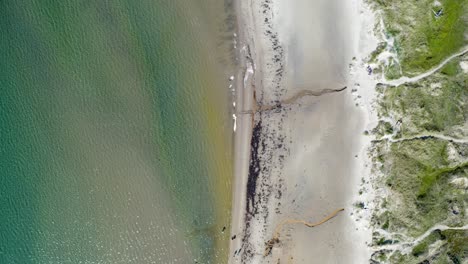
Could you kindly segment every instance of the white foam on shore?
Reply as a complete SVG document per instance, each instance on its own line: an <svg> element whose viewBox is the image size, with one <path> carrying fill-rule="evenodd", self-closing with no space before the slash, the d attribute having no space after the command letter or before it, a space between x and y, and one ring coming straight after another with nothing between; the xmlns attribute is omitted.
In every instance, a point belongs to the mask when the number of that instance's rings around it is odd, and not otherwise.
<svg viewBox="0 0 468 264"><path fill-rule="evenodd" d="M236 114L234 114L232 115L234 123L233 126L233 131L235 132L236 131L237 123L237 118Z"/></svg>
<svg viewBox="0 0 468 264"><path fill-rule="evenodd" d="M244 90L247 86L247 83L249 79L250 76L254 73L253 68L250 62L247 62L247 66L246 71L244 77L243 84Z"/></svg>

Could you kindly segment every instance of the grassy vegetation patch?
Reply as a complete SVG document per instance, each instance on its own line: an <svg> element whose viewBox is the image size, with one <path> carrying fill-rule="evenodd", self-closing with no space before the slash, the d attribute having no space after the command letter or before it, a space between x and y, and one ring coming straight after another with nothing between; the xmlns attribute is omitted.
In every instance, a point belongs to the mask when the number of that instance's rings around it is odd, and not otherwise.
<svg viewBox="0 0 468 264"><path fill-rule="evenodd" d="M445 65L441 70L441 73L446 75L449 76L454 76L460 73L460 67L459 65L460 61L459 59L455 59Z"/></svg>
<svg viewBox="0 0 468 264"><path fill-rule="evenodd" d="M402 70L401 65L396 62L395 60L391 59L389 59L390 62L388 66L386 68L385 66L384 72L386 79L392 80L393 79L397 79L401 77L402 75Z"/></svg>
<svg viewBox="0 0 468 264"><path fill-rule="evenodd" d="M381 215L377 219L381 226L385 226L389 231L402 231L413 236L418 236L434 225L450 218L450 224L462 225L465 218L464 213L468 196L449 183L454 175L467 177L468 163L464 163L453 167L448 166L447 145L446 141L433 139L409 141L392 144L390 148L386 153L382 153L384 162L383 171L387 175L386 182L388 188L395 194L393 199L389 200L389 212ZM455 205L458 210L458 214L452 214L451 210Z"/></svg>
<svg viewBox="0 0 468 264"><path fill-rule="evenodd" d="M377 125L372 131L373 133L379 137L381 137L388 134L392 134L393 132L393 128L392 124L386 121L380 120Z"/></svg>
<svg viewBox="0 0 468 264"><path fill-rule="evenodd" d="M422 255L422 254L426 253L426 252L428 248L428 244L427 242L423 242L415 246L412 250L412 255L417 257L418 256Z"/></svg>
<svg viewBox="0 0 468 264"><path fill-rule="evenodd" d="M385 89L383 93L383 98L380 105L382 113L388 115L392 113L394 117L403 119L401 133L406 136L414 135L426 132L433 133L442 133L449 134L452 127L457 126L462 126L468 118L468 110L467 105L468 99L467 78L466 74L457 74L456 76L444 77L441 74L436 77L432 77L418 83L404 85ZM452 70L446 69L447 73L452 74Z"/></svg>
<svg viewBox="0 0 468 264"><path fill-rule="evenodd" d="M468 230L446 230L442 231L442 235L446 237L448 243L448 247L447 254L451 260L455 263L460 263L468 258Z"/></svg>
<svg viewBox="0 0 468 264"><path fill-rule="evenodd" d="M423 171L420 177L421 179L421 184L418 193L418 198L422 198L426 197L428 193L434 185L435 184L440 180L440 178L450 174L452 174L458 171L462 171L464 168L468 167L468 163L464 163L464 164L458 166L452 167L446 167L437 169L431 167L427 167L425 171Z"/></svg>
<svg viewBox="0 0 468 264"><path fill-rule="evenodd" d="M414 75L421 72L426 71L439 63L452 54L458 51L467 43L464 37L467 26L467 18L468 0L439 0L442 6L433 6L434 0L415 0L399 1L395 0L383 1L377 0L376 2L383 13L387 34L395 38L396 50L399 57L404 74L409 75ZM439 15L436 14L440 11Z"/></svg>

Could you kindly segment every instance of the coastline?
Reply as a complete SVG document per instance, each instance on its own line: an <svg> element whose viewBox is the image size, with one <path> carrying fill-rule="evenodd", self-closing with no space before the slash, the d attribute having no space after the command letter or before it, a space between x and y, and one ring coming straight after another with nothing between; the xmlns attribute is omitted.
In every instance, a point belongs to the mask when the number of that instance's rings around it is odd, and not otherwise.
<svg viewBox="0 0 468 264"><path fill-rule="evenodd" d="M343 19L330 38L336 38L337 46L347 41L351 43L343 53L332 56L333 46L318 55L313 52L304 60L312 60L312 64L298 63L298 55L308 47L315 45L313 51L319 52L325 47L311 38L300 39L297 35L287 33L289 28L304 22L305 16L294 20L294 10L284 8L286 2L279 1L263 1L269 9L261 11L261 3L237 1L239 61L240 69L236 76L235 126L235 154L231 238L229 263L263 263L274 260L283 263L310 263L312 257L317 261L342 261L352 259L357 263L370 259L370 252L367 245L371 237L364 218L360 223L355 212L354 203L361 198L357 196L362 174L370 173L366 166L368 159L366 154L370 141L362 132L373 123L372 114L367 115L373 99L372 86L361 85L364 90L361 97L353 90L356 83L365 82L367 78L364 65L354 65L360 69L353 72L351 65L358 61L362 64L365 56L372 50L372 40L364 39L368 29L363 14L358 14L364 7L362 1L350 1L346 4L353 9L347 14L344 8L323 2L321 8L330 7L337 15L344 14L348 20ZM317 221L339 207L345 207L345 212L321 226L312 229L299 225L289 226L282 231L287 235L281 236L281 242L273 246L271 254L264 256L265 243L269 240L278 223L286 219L293 218L312 221ZM283 100L290 98L304 87L315 92L339 87L344 85L351 88L335 94L300 97L286 105L282 105ZM255 192L250 199L248 188L251 177L255 176ZM303 14L312 7L297 5L295 10L304 7ZM336 36L345 30L349 30L342 39ZM269 17L281 20L283 26L279 27L278 21L271 21ZM269 58L276 58L275 63L269 63ZM282 56L275 57L277 49ZM319 76L312 75L313 71L318 71ZM272 34L262 34L263 29ZM324 64L317 68L317 62ZM276 47L269 43L279 43ZM266 106L269 111L261 111ZM359 38L352 38L357 33ZM261 171L253 175L253 171ZM255 156L256 162L251 159Z"/></svg>
<svg viewBox="0 0 468 264"><path fill-rule="evenodd" d="M229 248L228 263L235 263L233 258L241 246L241 239L232 239L235 237L240 236L245 227L244 211L246 207L245 202L248 171L248 166L250 159L250 144L252 135L253 121L252 113L254 109L254 89L253 84L255 71L251 58L249 61L249 47L253 46L253 42L251 38L254 34L249 32L251 29L249 23L248 9L242 1L236 1L235 10L237 14L238 28L236 35L235 34L237 45L241 47L237 55L239 68L233 80L235 89L235 101L233 102L234 134L234 162L232 206L232 216L230 236L230 244Z"/></svg>

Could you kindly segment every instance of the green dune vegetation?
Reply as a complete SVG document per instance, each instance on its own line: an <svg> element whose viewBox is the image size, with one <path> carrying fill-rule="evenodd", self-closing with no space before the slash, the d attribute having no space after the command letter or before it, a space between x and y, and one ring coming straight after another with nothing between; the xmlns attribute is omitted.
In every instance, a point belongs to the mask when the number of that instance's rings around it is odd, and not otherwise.
<svg viewBox="0 0 468 264"><path fill-rule="evenodd" d="M392 87L380 85L377 89L381 95L379 103L379 113L381 120L372 133L378 138L373 148L375 171L379 176L376 186L385 190L387 194L380 202L379 208L375 210L372 222L375 228L374 237L374 245L381 249L374 254L373 259L385 263L421 263L426 260L433 260L429 263L459 263L468 257L468 241L466 229L462 230L452 229L466 226L468 222L466 213L468 208L468 146L466 124L468 116L468 92L466 88L468 83L468 75L460 69L459 62L467 57L463 57L449 64L433 75L416 83ZM431 234L415 245L410 243L438 224L448 229L434 229ZM384 249L390 245L399 245L393 250Z"/></svg>
<svg viewBox="0 0 468 264"><path fill-rule="evenodd" d="M438 64L450 55L458 51L468 43L465 35L466 27L468 20L468 0L412 0L408 1L384 0L375 0L376 8L382 11L381 13L385 27L384 33L388 38L393 40L392 47L387 47L387 43L383 42L379 46L381 50L389 48L394 52L398 54L398 61L393 60L385 69L386 77L391 79L400 77L402 74L406 76L414 76L433 67ZM371 58L375 58L375 54Z"/></svg>
<svg viewBox="0 0 468 264"><path fill-rule="evenodd" d="M374 253L371 258L376 263L465 263L468 258L468 181L468 75L461 65L468 60L468 54L454 58L433 74L416 82L403 84L396 87L382 84L377 84L379 122L371 132L376 138L370 151L374 162L373 174L377 176L373 183L379 193L371 221L374 228L373 239ZM394 79L404 76L412 77L427 71L467 46L468 1L446 0L435 1L431 0L392 1L374 0L376 10L381 10L384 38L369 58L369 62L377 65L377 73L383 72L387 79ZM382 60L383 51L394 55Z"/></svg>
<svg viewBox="0 0 468 264"><path fill-rule="evenodd" d="M374 241L375 246L384 246L388 244L401 244L403 249L406 243L410 242L422 235L428 230L438 225L450 227L462 227L468 225L468 219L466 215L468 198L468 143L456 142L449 140L423 136L418 136L413 138L408 136L407 140L393 142L385 140L374 144L374 161L376 165L376 172L381 176L376 184L381 188L385 189L388 195L381 199L379 209L375 210L372 222L375 228ZM445 230L435 229L434 232L440 232L439 236L432 235L413 247L410 253L404 254L398 249L390 254L384 254L386 251L378 251L375 256L380 260L387 260L392 263L420 263L427 259L437 259L441 261L430 263L462 263L453 260L460 260L468 258L468 239L466 235L467 230ZM419 127L420 134L428 133L425 124L431 122L432 115L426 123L412 124L415 133ZM429 97L425 99L431 105L437 102L436 96L431 101ZM448 119L448 124L457 124L454 120ZM412 112L407 110L407 117L413 116ZM466 108L462 114L465 118L467 114ZM399 104L395 104L392 108L399 108ZM393 257L387 259L387 255Z"/></svg>
<svg viewBox="0 0 468 264"><path fill-rule="evenodd" d="M402 123L396 137L408 137L418 135L422 133L442 133L447 136L451 136L461 138L466 137L468 132L464 128L468 107L468 89L466 89L468 82L468 75L461 70L459 64L459 59L454 59L453 62L449 63L438 72L431 76L414 83L408 83L397 87L387 88L381 85L377 89L383 95L380 105L380 115L389 117L392 116L397 119L401 119ZM393 133L392 127L387 124L386 133Z"/></svg>

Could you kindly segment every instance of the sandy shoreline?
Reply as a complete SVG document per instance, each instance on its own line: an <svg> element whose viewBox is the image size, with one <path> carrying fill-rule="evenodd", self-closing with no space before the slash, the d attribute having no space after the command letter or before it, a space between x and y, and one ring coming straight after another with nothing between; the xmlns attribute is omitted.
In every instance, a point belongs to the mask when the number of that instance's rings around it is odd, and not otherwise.
<svg viewBox="0 0 468 264"><path fill-rule="evenodd" d="M298 1L292 4L284 0L267 0L262 2L248 1L236 1L239 20L239 61L242 68L236 77L236 100L235 163L231 236L229 263L318 263L365 263L371 257L366 243L370 238L370 231L366 230L365 216L360 223L352 212L361 179L369 171L365 168L367 139L363 136L363 131L372 121L368 113L373 94L364 92L358 100L354 87L361 81L360 89L374 89L366 86L365 67L358 64L364 59L360 55L372 51L372 40L362 39L367 33L363 14L359 15L363 7L361 1L318 1L312 4L308 1ZM264 257L265 243L270 239L278 223L291 218L315 222L342 206L346 211L323 225L311 229L301 225L287 226L280 232L280 243L275 244L271 253ZM291 98L300 90L320 91L327 89L337 89L344 86L354 88L318 96L299 97L294 102L282 103L287 98Z"/></svg>

